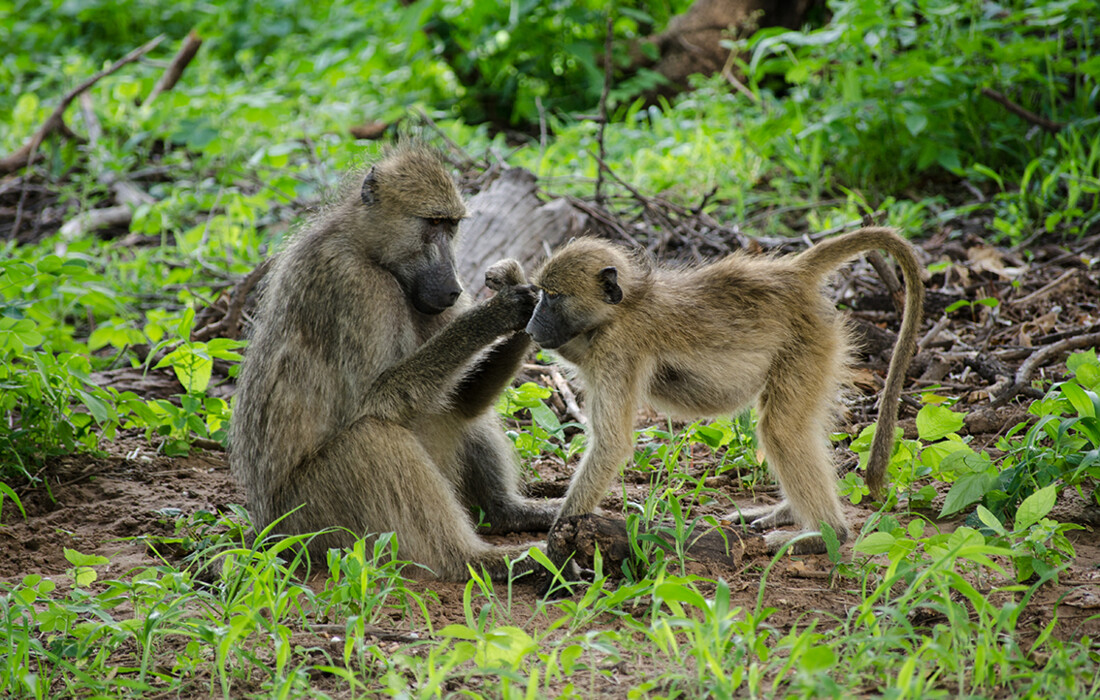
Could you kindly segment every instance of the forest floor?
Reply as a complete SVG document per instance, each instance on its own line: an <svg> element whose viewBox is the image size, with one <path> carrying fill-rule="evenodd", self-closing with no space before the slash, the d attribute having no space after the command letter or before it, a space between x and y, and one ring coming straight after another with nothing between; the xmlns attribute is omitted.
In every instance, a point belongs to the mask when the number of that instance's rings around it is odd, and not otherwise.
<svg viewBox="0 0 1100 700"><path fill-rule="evenodd" d="M919 354L910 373L910 397L927 387L959 399L954 409L968 412L962 433L976 449L996 452L996 438L1028 417L1025 407L1035 392L1030 381L1061 379L1067 345L1100 330L1100 267L1092 261L1100 249L1097 236L1070 244L1034 240L1024 251L989 246L976 236L944 237L920 243L925 265L944 262L927 282L929 295ZM176 523L199 511L220 512L244 501L242 489L231 479L224 451L195 449L186 457L165 457L139 434L130 434L104 446L102 456L78 454L54 459L43 469L39 486L16 488L27 516L10 506L4 509L0 538L0 580L13 582L36 572L67 586L67 548L108 557L111 563L99 568L100 580L119 577L136 568L180 560L183 554L162 543L176 534ZM1037 592L1017 627L1036 635L1057 611L1059 638L1100 637L1100 541L1095 536L1100 510L1067 489L1055 514L1058 520L1085 526L1068 534L1078 556L1067 571ZM869 264L860 261L844 269L835 282L836 295L872 347L876 328L885 342L860 357L854 391L846 399L841 429L852 435L871 420L897 318L882 283ZM768 575L764 603L778 609L769 621L776 626L840 623L863 595L836 573L827 556L783 556ZM769 557L762 554L728 562L688 563L687 572L729 582L734 604L752 608ZM415 580L409 587L425 595L434 629L464 621L463 584ZM546 455L525 466L525 474L534 495L551 496L563 493L574 465ZM622 483L602 504L607 514L621 514L623 497L641 503L651 485L649 473L628 468ZM536 587L519 581L509 593L515 624L537 627L551 622L537 615ZM647 669L626 667L593 678L592 696L616 696ZM151 398L173 393L169 370L153 370L138 388L125 372L117 380ZM548 372L529 364L519 380L541 382L556 392L547 402L566 420L571 420ZM740 491L736 478L708 482L738 504L777 495L766 489L754 495ZM721 455L694 444L689 471L710 472ZM856 532L875 511L867 503L845 507ZM915 401L903 406L901 423L908 436L915 436ZM973 304L945 314L944 308L958 300L996 299L996 306ZM636 427L667 426L663 417L642 411ZM841 471L851 469L856 460L844 444L836 449ZM693 511L695 515L721 515L730 505L716 502ZM852 558L850 542L842 551L842 559ZM507 538L536 541L542 534ZM406 622L394 620L394 628L408 628ZM947 530L961 521L939 523ZM934 521L936 510L920 514ZM326 645L323 635L311 642ZM1060 342L1062 351L1047 351Z"/></svg>

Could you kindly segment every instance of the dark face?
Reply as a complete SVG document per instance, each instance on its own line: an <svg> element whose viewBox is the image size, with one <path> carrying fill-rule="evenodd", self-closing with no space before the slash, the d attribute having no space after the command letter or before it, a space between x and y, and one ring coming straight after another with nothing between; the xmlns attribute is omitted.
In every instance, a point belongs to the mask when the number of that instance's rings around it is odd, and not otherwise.
<svg viewBox="0 0 1100 700"><path fill-rule="evenodd" d="M525 330L535 343L546 349L556 349L586 330L586 319L578 313L570 313L570 299L567 295L555 294L542 290L539 295L538 303Z"/></svg>
<svg viewBox="0 0 1100 700"><path fill-rule="evenodd" d="M582 278L580 285L576 281L576 272L568 263L555 265L551 262L542 273L539 301L525 330L535 343L546 349L559 348L577 336L598 326L607 321L609 308L617 305L623 300L623 293L618 284L617 269L613 266L603 267L589 279ZM555 289L572 289L579 293L558 293Z"/></svg>
<svg viewBox="0 0 1100 700"><path fill-rule="evenodd" d="M414 256L393 266L392 270L415 309L422 314L436 315L453 306L460 296L462 289L456 274L453 240L458 228L458 220L441 218L427 218L420 221L422 245Z"/></svg>

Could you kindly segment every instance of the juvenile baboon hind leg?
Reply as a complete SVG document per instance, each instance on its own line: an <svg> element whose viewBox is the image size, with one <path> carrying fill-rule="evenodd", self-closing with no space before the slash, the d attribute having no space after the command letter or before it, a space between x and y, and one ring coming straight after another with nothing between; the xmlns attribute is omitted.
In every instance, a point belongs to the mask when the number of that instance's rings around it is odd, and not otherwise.
<svg viewBox="0 0 1100 700"><path fill-rule="evenodd" d="M758 432L768 461L786 498L772 512L752 522L757 528L794 524L803 531L820 529L822 523L828 524L835 532L840 542L847 541L848 529L836 490L836 470L827 437L831 422L832 397L837 387L824 376L813 383L808 373L794 371L786 373L774 367L761 399ZM819 535L798 541L790 550L795 553L822 553L826 551L824 540ZM775 551L799 533L775 532L765 536L769 549ZM787 367L800 366L792 362Z"/></svg>

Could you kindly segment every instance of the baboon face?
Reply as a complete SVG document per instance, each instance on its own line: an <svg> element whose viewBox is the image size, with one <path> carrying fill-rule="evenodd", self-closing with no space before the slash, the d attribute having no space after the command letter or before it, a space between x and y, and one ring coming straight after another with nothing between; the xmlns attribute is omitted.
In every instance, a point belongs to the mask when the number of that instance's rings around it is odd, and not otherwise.
<svg viewBox="0 0 1100 700"><path fill-rule="evenodd" d="M418 312L430 315L438 314L451 307L458 299L462 291L455 265L455 247L459 223L466 215L466 208L453 181L438 154L427 148L409 148L398 151L371 169L365 176L361 192L362 203L386 231L373 253L379 264L393 274L409 301Z"/></svg>
<svg viewBox="0 0 1100 700"><path fill-rule="evenodd" d="M573 266L569 260L573 257L566 248L566 253L553 258L538 275L539 299L526 331L539 346L548 349L558 348L576 337L597 327L610 319L613 307L623 300L623 292L618 283L618 269L611 264L593 270L590 265Z"/></svg>
<svg viewBox="0 0 1100 700"><path fill-rule="evenodd" d="M409 250L409 254L391 263L388 268L398 281L407 297L418 312L429 315L438 314L451 307L458 299L462 291L457 275L455 263L454 242L458 227L458 220L441 217L433 217L410 222L410 226L420 230L416 238L420 242L419 246Z"/></svg>

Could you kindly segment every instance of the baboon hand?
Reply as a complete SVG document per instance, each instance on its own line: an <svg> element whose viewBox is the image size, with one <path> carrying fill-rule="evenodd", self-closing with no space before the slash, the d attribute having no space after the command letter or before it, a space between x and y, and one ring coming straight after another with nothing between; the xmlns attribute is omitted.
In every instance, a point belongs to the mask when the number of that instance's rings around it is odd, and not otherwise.
<svg viewBox="0 0 1100 700"><path fill-rule="evenodd" d="M523 330L527 325L534 311L538 297L537 289L532 285L524 284L503 286L488 303L495 311L507 331L516 331Z"/></svg>
<svg viewBox="0 0 1100 700"><path fill-rule="evenodd" d="M526 277L523 269L519 262L513 259L503 259L493 264L485 273L485 286L494 291L499 291L507 286L513 286L526 284Z"/></svg>

